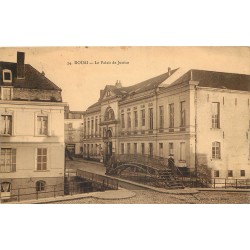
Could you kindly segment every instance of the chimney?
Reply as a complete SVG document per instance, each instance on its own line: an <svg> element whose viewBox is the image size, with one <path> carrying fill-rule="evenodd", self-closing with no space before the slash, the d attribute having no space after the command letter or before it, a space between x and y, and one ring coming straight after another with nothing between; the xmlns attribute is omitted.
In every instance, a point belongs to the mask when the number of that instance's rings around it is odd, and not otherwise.
<svg viewBox="0 0 250 250"><path fill-rule="evenodd" d="M25 78L25 63L24 65L25 57L25 53L23 52L17 52L17 78Z"/></svg>
<svg viewBox="0 0 250 250"><path fill-rule="evenodd" d="M168 67L168 76L172 75L171 74L171 69L172 68Z"/></svg>
<svg viewBox="0 0 250 250"><path fill-rule="evenodd" d="M122 86L121 81L117 80L116 84L114 85L118 88L121 88Z"/></svg>

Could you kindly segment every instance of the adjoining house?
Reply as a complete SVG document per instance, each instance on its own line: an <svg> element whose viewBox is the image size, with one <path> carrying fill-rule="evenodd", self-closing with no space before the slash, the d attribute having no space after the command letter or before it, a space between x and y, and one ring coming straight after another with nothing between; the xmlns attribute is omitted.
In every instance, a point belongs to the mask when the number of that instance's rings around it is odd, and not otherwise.
<svg viewBox="0 0 250 250"><path fill-rule="evenodd" d="M0 188L0 199L10 199L14 200L21 199L29 199L37 197L51 196L55 194L63 194L64 172L64 108L65 104L62 102L61 89L48 79L45 74L39 72L29 64L25 64L25 54L22 52L17 52L17 63L0 61Z"/></svg>
<svg viewBox="0 0 250 250"><path fill-rule="evenodd" d="M65 143L67 148L71 154L72 156L81 157L83 152L82 142L83 138L83 116L84 112L80 111L71 111L69 110L69 106L65 106L64 124L65 138Z"/></svg>
<svg viewBox="0 0 250 250"><path fill-rule="evenodd" d="M243 179L250 178L250 76L242 74L178 68L173 70L169 68L166 73L128 87L122 87L121 81L117 81L115 85L108 85L101 91L99 100L88 108L84 114L83 156L93 160L97 158L106 160L115 154L129 154L154 156L168 158L171 154L177 167L187 168L191 171L200 171L209 170L213 178L239 178Z"/></svg>

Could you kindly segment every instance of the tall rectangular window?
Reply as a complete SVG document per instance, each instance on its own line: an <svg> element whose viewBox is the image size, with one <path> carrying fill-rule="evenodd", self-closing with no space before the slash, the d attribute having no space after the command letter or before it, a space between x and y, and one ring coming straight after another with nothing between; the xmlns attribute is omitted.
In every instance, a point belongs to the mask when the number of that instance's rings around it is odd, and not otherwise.
<svg viewBox="0 0 250 250"><path fill-rule="evenodd" d="M127 143L127 154L130 154L131 152L130 143Z"/></svg>
<svg viewBox="0 0 250 250"><path fill-rule="evenodd" d="M128 129L132 128L131 127L131 113L127 113L127 121Z"/></svg>
<svg viewBox="0 0 250 250"><path fill-rule="evenodd" d="M145 153L145 144L143 143L141 143L141 154L144 155Z"/></svg>
<svg viewBox="0 0 250 250"><path fill-rule="evenodd" d="M153 157L153 143L149 143L149 157Z"/></svg>
<svg viewBox="0 0 250 250"><path fill-rule="evenodd" d="M181 127L185 127L186 125L186 113L185 115L186 109L186 103L187 102L184 101L180 102L180 119L181 117L180 121L180 125Z"/></svg>
<svg viewBox="0 0 250 250"><path fill-rule="evenodd" d="M173 104L169 104L169 126L170 128L174 128L174 104L172 103Z"/></svg>
<svg viewBox="0 0 250 250"><path fill-rule="evenodd" d="M1 115L0 120L1 118L0 123L0 134L5 135L11 135L12 133L12 116L10 115Z"/></svg>
<svg viewBox="0 0 250 250"><path fill-rule="evenodd" d="M144 126L145 126L145 110L143 110L145 109L141 110L141 125Z"/></svg>
<svg viewBox="0 0 250 250"><path fill-rule="evenodd" d="M11 100L11 88L1 88L2 92L2 99L5 100Z"/></svg>
<svg viewBox="0 0 250 250"><path fill-rule="evenodd" d="M212 103L212 128L220 128L220 104L219 102L216 102Z"/></svg>
<svg viewBox="0 0 250 250"><path fill-rule="evenodd" d="M215 159L220 159L221 157L221 155L220 142L213 142L212 145L212 158Z"/></svg>
<svg viewBox="0 0 250 250"><path fill-rule="evenodd" d="M16 149L10 148L1 148L0 151L0 171L1 173L8 172L15 172L16 170Z"/></svg>
<svg viewBox="0 0 250 250"><path fill-rule="evenodd" d="M96 116L95 121L95 131L97 135L98 129L98 120Z"/></svg>
<svg viewBox="0 0 250 250"><path fill-rule="evenodd" d="M101 117L99 117L99 136L101 136Z"/></svg>
<svg viewBox="0 0 250 250"><path fill-rule="evenodd" d="M245 170L240 170L240 175L241 177L245 177Z"/></svg>
<svg viewBox="0 0 250 250"><path fill-rule="evenodd" d="M124 143L121 143L121 154L125 154L124 145Z"/></svg>
<svg viewBox="0 0 250 250"><path fill-rule="evenodd" d="M159 143L159 157L163 157L163 143Z"/></svg>
<svg viewBox="0 0 250 250"><path fill-rule="evenodd" d="M137 143L134 143L134 154L137 155Z"/></svg>
<svg viewBox="0 0 250 250"><path fill-rule="evenodd" d="M185 142L181 142L180 145L180 161L186 161L186 155Z"/></svg>
<svg viewBox="0 0 250 250"><path fill-rule="evenodd" d="M138 127L138 112L136 111L134 111L134 124L135 128Z"/></svg>
<svg viewBox="0 0 250 250"><path fill-rule="evenodd" d="M174 155L174 145L171 141L171 143L169 143L169 155Z"/></svg>
<svg viewBox="0 0 250 250"><path fill-rule="evenodd" d="M40 135L47 135L48 133L48 117L46 116L37 116L37 134Z"/></svg>
<svg viewBox="0 0 250 250"><path fill-rule="evenodd" d="M47 148L37 148L37 170L47 170Z"/></svg>
<svg viewBox="0 0 250 250"><path fill-rule="evenodd" d="M214 170L214 176L215 178L219 178L220 177L220 173L219 170Z"/></svg>
<svg viewBox="0 0 250 250"><path fill-rule="evenodd" d="M233 170L228 170L228 177L233 177Z"/></svg>
<svg viewBox="0 0 250 250"><path fill-rule="evenodd" d="M159 123L159 128L162 129L164 128L164 110L163 106L159 106L159 120L160 118Z"/></svg>
<svg viewBox="0 0 250 250"><path fill-rule="evenodd" d="M121 114L121 124L122 128L125 128L125 121L124 114Z"/></svg>
<svg viewBox="0 0 250 250"><path fill-rule="evenodd" d="M152 130L153 128L153 108L149 108L149 129Z"/></svg>

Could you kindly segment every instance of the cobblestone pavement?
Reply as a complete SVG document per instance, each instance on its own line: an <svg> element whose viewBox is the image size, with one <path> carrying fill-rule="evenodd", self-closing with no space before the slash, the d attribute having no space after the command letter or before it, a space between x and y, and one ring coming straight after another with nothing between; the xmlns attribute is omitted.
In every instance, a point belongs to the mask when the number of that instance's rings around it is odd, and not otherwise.
<svg viewBox="0 0 250 250"><path fill-rule="evenodd" d="M114 200L104 200L93 198L86 198L74 200L57 202L54 202L54 204L250 204L250 193L245 193L221 192L214 192L216 191L211 192L207 191L208 192L200 192L194 195L180 195L164 194L148 190L133 190L136 194L136 196L131 198L126 199Z"/></svg>

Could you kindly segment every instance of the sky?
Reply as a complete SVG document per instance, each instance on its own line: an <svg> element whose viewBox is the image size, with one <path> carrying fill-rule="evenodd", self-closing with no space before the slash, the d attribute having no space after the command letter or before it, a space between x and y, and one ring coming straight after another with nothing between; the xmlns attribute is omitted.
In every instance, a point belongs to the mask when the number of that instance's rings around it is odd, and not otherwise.
<svg viewBox="0 0 250 250"><path fill-rule="evenodd" d="M122 86L129 86L159 75L168 71L168 66L172 69L181 67L197 69L204 69L217 71L250 74L250 51L249 47L11 47L13 48L2 47L0 50L0 61L16 62L16 52L21 51L25 52L25 63L30 64L40 72L44 71L47 78L48 78L62 89L62 93L63 101L68 103L71 110L77 110L82 111L98 100L100 93L100 89L104 89L105 85L109 84L114 85L117 80L121 81ZM126 62L120 65L118 62Z"/></svg>

